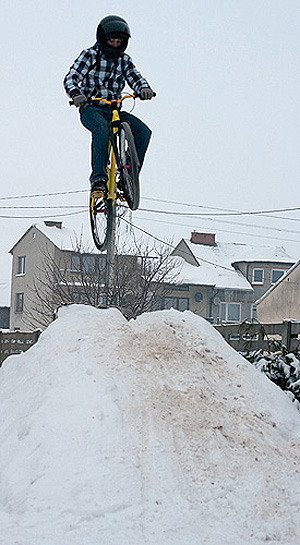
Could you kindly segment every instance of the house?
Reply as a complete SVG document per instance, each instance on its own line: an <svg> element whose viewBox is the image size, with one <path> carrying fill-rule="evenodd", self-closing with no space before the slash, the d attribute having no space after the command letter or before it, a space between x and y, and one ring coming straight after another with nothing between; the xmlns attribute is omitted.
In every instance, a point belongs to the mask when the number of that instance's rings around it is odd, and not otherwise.
<svg viewBox="0 0 300 545"><path fill-rule="evenodd" d="M273 286L256 301L257 312L257 316L260 322L265 323L279 323L285 320L291 319L300 321L300 261L297 261Z"/></svg>
<svg viewBox="0 0 300 545"><path fill-rule="evenodd" d="M182 239L171 253L182 264L179 276L174 283L160 282L159 289L159 299L156 308L167 309L172 307L182 311L188 309L206 318L212 323L237 323L256 316L255 302L296 262L282 247L276 248L251 246L243 244L217 242L214 234L193 232L190 240ZM85 242L86 251L83 251L82 239L58 221L47 221L43 223L32 225L16 243L10 251L13 256L12 267L10 321L10 330L33 330L37 328L45 328L53 318L53 313L62 300L68 302L89 303L95 306L104 305L105 301L104 295L106 255L93 252ZM136 298L138 277L132 274L135 266L138 275L140 257L132 255L119 256L118 274L122 267L122 260L126 262L125 271L132 278L130 289L119 302L119 306L126 308L126 297ZM82 271L88 274L88 283L84 282Z"/></svg>
<svg viewBox="0 0 300 545"><path fill-rule="evenodd" d="M192 232L190 240L182 239L173 250L172 255L181 258L183 264L180 276L180 286L174 287L173 300L170 296L169 305L179 309L187 308L196 313L206 318L212 323L238 323L247 319L252 319L256 317L256 301L295 263L295 259L287 254L283 247L256 246L238 243L222 243L216 242L215 234Z"/></svg>
<svg viewBox="0 0 300 545"><path fill-rule="evenodd" d="M74 232L63 226L61 221L47 221L43 223L32 225L17 242L10 251L13 255L12 266L10 330L26 330L45 329L53 319L57 308L63 304L76 303L84 303L99 307L114 304L128 317L134 316L145 308L154 308L156 301L164 291L167 284L156 282L153 263L156 259L159 267L160 262L156 256L139 254L136 248L123 254L117 253L114 260L114 270L106 268L106 254L95 251L89 237L85 242L82 234L79 238ZM107 283L107 271L110 281Z"/></svg>
<svg viewBox="0 0 300 545"><path fill-rule="evenodd" d="M56 221L47 221L43 223L32 225L17 242L10 251L13 256L12 266L10 330L32 330L46 327L53 318L52 312L55 306L55 298L51 301L52 295L47 293L47 286L52 279L58 290L64 282L66 291L68 286L66 281L69 277L74 297L74 290L78 284L77 302L84 302L84 294L81 289L80 284L76 279L80 273L80 259L84 259L84 268L97 271L98 277L103 277L105 255L101 254L93 254L87 249L86 253L80 255L77 250L79 242L74 232L63 226L62 222ZM41 324L41 315L43 311L45 315ZM41 312L37 312L40 308Z"/></svg>

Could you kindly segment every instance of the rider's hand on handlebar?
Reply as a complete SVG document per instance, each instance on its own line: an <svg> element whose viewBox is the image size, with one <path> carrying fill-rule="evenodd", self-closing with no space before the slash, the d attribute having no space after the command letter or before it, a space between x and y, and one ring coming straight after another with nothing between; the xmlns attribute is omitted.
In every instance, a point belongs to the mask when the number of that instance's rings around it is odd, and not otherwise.
<svg viewBox="0 0 300 545"><path fill-rule="evenodd" d="M87 99L85 95L83 94L79 94L72 97L74 104L77 108L84 105L87 101Z"/></svg>
<svg viewBox="0 0 300 545"><path fill-rule="evenodd" d="M155 92L149 87L145 87L143 88L142 88L139 95L141 100L148 100L152 99L155 95Z"/></svg>

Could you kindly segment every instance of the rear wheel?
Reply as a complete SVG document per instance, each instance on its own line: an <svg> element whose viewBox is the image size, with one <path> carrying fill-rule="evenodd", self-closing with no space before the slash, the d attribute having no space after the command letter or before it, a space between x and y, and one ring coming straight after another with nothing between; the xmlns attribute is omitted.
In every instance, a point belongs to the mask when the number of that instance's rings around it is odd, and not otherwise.
<svg viewBox="0 0 300 545"><path fill-rule="evenodd" d="M139 162L132 133L129 124L125 122L121 123L119 139L119 150L121 183L123 187L124 195L130 209L135 210L138 208L140 199L139 176Z"/></svg>
<svg viewBox="0 0 300 545"><path fill-rule="evenodd" d="M102 251L106 250L111 239L113 227L115 208L113 205L112 200L107 200L102 191L93 191L90 196L90 221L92 234L95 245L98 250Z"/></svg>

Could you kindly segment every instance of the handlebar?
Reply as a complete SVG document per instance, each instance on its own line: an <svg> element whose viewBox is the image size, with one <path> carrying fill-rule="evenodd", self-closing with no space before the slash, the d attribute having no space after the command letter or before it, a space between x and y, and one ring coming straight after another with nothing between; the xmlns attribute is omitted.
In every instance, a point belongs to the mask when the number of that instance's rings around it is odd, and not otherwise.
<svg viewBox="0 0 300 545"><path fill-rule="evenodd" d="M92 102L96 102L97 101L102 102L107 105L120 104L126 99L129 98L133 98L133 99L137 98L137 95L133 94L126 94L128 95L124 95L121 99L115 99L109 100L101 98L92 98L91 100Z"/></svg>
<svg viewBox="0 0 300 545"><path fill-rule="evenodd" d="M102 102L107 105L114 105L121 104L124 100L128 98L132 98L134 99L139 98L139 95L133 94L127 94L122 97L123 98L118 99L114 99L110 100L104 99L99 97L88 99L87 103L97 101ZM74 105L74 103L71 99L69 102L69 105ZM157 96L156 95L155 91L153 97Z"/></svg>

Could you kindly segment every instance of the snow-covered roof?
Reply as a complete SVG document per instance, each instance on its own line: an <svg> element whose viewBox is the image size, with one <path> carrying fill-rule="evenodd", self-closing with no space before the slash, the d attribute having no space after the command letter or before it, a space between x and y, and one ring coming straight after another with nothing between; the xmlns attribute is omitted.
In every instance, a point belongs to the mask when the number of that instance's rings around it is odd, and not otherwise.
<svg viewBox="0 0 300 545"><path fill-rule="evenodd" d="M182 260L182 268L176 281L185 284L205 285L212 286L221 289L237 289L254 291L251 285L241 272L237 271L232 267L221 266L213 263L204 263L202 260L200 266L191 265L183 260L183 258L178 258Z"/></svg>
<svg viewBox="0 0 300 545"><path fill-rule="evenodd" d="M35 228L43 234L58 248L62 250L74 251L80 243L80 247L89 253L93 253L94 249L92 244L90 235L86 236L83 230L79 233L64 226L62 222L46 221L47 222L42 222L31 225L28 229L9 251L12 253L17 244L26 236L31 229Z"/></svg>
<svg viewBox="0 0 300 545"><path fill-rule="evenodd" d="M200 244L194 244L185 238L184 240L190 250L196 258L217 261L220 265L229 266L233 263L240 262L268 262L295 263L296 259L288 254L283 246L274 247L268 246L264 246L250 245L242 243L224 243L217 242L215 246L211 246Z"/></svg>
<svg viewBox="0 0 300 545"><path fill-rule="evenodd" d="M252 286L240 271L234 268L233 264L239 262L264 262L293 263L297 260L287 253L283 247L256 246L238 243L217 243L213 246L201 244L195 244L186 239L182 239L178 246L174 250L173 255L180 255L184 261L180 276L180 281L186 283L208 285L212 285L218 288L241 289L252 290ZM192 257L195 265L193 265L185 261ZM177 252L180 246L180 250L177 254Z"/></svg>
<svg viewBox="0 0 300 545"><path fill-rule="evenodd" d="M48 226L44 223L38 223L34 226L47 237L57 247L62 250L73 250L76 246L76 242L77 238L76 233L72 230L62 225L59 229L56 225Z"/></svg>

